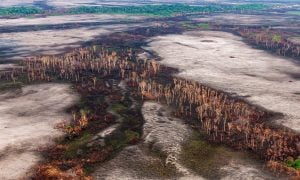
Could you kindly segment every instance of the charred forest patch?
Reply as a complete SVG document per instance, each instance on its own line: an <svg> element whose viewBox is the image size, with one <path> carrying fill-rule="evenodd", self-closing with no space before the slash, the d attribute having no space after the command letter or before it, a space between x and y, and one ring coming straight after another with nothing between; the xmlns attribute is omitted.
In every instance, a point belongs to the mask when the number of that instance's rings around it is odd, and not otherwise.
<svg viewBox="0 0 300 180"><path fill-rule="evenodd" d="M35 57L22 62L23 68L1 73L1 79L14 82L21 81L25 83L57 81L68 81L74 83L74 87L83 97L82 102L69 110L73 115L73 120L70 125L64 124L58 125L68 134L67 140L53 148L47 150L47 163L40 166L37 177L48 177L49 172L56 172L55 177L71 177L65 170L70 170L77 173L80 178L86 176L83 170L86 165L95 164L102 162L115 152L129 144L138 142L141 133L140 129L142 120L138 111L126 110L129 104L125 102L120 91L112 89L114 85L105 83L106 79L126 80L128 86L132 88L131 93L142 101L148 99L158 101L177 108L175 116L182 117L191 122L197 122L196 128L205 133L211 142L225 144L236 149L249 150L258 154L263 159L267 161L282 163L289 157L296 159L299 153L298 145L300 140L299 135L289 130L267 124L268 119L274 116L272 113L223 92L211 88L193 81L172 77L173 69L161 65L155 60L142 60L138 59L133 49L128 48L124 49L120 48L116 51L95 45L90 47L78 49L64 55ZM110 99L109 103L118 102L112 106L112 110L125 120L118 133L111 136L102 148L102 142L94 147L84 148L98 130L104 129L115 122L113 115L107 113L108 106L105 96ZM298 177L298 170L289 169L289 173Z"/></svg>
<svg viewBox="0 0 300 180"><path fill-rule="evenodd" d="M290 158L297 159L299 152L300 135L290 130L270 124L270 120L280 115L248 103L239 97L217 90L196 82L174 77L171 75L178 70L158 64L159 57L155 57L151 60L141 60L136 56L143 51L140 47L146 45L146 39L153 36L174 33L181 33L183 28L175 26L171 26L166 28L154 27L138 28L134 30L121 33L115 33L108 37L102 37L94 41L84 44L85 48L80 48L58 56L41 56L33 57L21 62L23 68L0 72L0 81L6 83L9 89L23 85L44 82L71 82L74 88L81 96L81 102L67 110L73 117L71 124L62 123L57 126L66 133L66 137L53 146L43 150L45 161L37 167L37 173L34 179L45 178L72 178L77 177L89 179L88 174L92 171L94 166L111 158L125 146L138 143L142 135L141 128L143 122L139 107L130 109L131 101L128 97L134 97L140 104L144 100L155 100L173 107L177 109L173 116L182 117L196 129L203 133L208 141L218 144L225 144L235 149L242 150L248 150L257 154L268 163L269 169L282 170L293 176L299 177L300 171L285 166L286 160ZM116 132L105 138L93 140L99 132L115 124L120 117L123 121ZM122 90L111 81L119 82L124 79L131 92L123 94ZM294 77L299 78L297 73Z"/></svg>

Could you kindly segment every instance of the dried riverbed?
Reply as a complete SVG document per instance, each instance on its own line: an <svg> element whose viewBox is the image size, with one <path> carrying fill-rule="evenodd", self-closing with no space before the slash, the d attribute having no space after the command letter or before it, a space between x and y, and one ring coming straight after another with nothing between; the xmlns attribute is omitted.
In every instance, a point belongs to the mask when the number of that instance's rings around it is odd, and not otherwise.
<svg viewBox="0 0 300 180"><path fill-rule="evenodd" d="M173 178L178 179L259 179L270 179L272 175L265 171L262 162L252 157L247 153L233 151L225 147L209 144L203 140L203 138L180 119L176 118L171 115L172 110L156 102L146 101L142 107L142 112L144 117L143 138L139 144L131 146L125 148L111 160L103 164L94 171L93 178L98 179L167 179Z"/></svg>

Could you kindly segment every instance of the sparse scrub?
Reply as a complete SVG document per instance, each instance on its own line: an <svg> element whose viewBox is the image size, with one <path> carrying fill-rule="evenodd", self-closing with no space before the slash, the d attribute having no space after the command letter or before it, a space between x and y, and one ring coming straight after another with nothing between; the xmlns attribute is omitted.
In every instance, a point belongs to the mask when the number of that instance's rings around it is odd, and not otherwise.
<svg viewBox="0 0 300 180"><path fill-rule="evenodd" d="M125 133L126 138L126 142L130 144L133 144L139 141L140 138L140 134L136 132L130 130L126 130Z"/></svg>
<svg viewBox="0 0 300 180"><path fill-rule="evenodd" d="M116 112L120 113L124 110L126 110L126 108L123 104L119 103L117 104L113 104L112 106L112 110Z"/></svg>
<svg viewBox="0 0 300 180"><path fill-rule="evenodd" d="M287 14L293 15L300 16L300 11L288 11Z"/></svg>
<svg viewBox="0 0 300 180"><path fill-rule="evenodd" d="M4 91L14 89L21 89L23 85L23 83L21 82L0 82L0 91Z"/></svg>
<svg viewBox="0 0 300 180"><path fill-rule="evenodd" d="M196 25L201 28L206 30L209 29L210 29L210 25L207 23L200 23Z"/></svg>
<svg viewBox="0 0 300 180"><path fill-rule="evenodd" d="M194 133L188 141L183 144L182 152L180 158L184 165L189 168L198 173L208 178L213 178L211 179L219 178L221 178L217 176L220 174L220 168L226 165L227 160L224 160L228 154L226 154L226 151L223 151L223 147L215 147L205 141L203 141L203 137L199 134L198 133Z"/></svg>
<svg viewBox="0 0 300 180"><path fill-rule="evenodd" d="M289 167L296 168L294 169L300 170L300 159L299 158L295 160L292 159L294 158L291 158L286 161L286 165Z"/></svg>
<svg viewBox="0 0 300 180"><path fill-rule="evenodd" d="M84 149L86 146L86 145L92 137L92 135L87 133L86 132L83 136L67 145L67 151L65 152L65 156L68 158L73 158L78 155L77 153L79 149L84 150Z"/></svg>

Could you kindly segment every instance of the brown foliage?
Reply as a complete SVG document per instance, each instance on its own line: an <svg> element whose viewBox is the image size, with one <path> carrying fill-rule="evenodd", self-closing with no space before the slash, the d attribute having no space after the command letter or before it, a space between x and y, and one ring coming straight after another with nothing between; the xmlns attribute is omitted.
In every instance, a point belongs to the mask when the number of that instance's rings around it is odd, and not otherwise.
<svg viewBox="0 0 300 180"><path fill-rule="evenodd" d="M81 83L82 89L86 89L91 92L97 87L97 78L114 76L117 74L119 78L126 79L130 85L137 85L137 92L144 98L165 102L169 105L173 105L178 108L177 115L197 119L200 123L201 128L214 142L221 142L240 149L249 149L261 155L263 159L274 161L283 161L290 156L296 158L299 154L297 146L300 142L300 136L296 133L267 125L265 122L269 113L245 102L231 97L225 93L203 85L199 83L178 78L170 78L169 74L163 78L157 75L165 75L167 68L162 66L157 62L153 60L149 61L132 61L132 51L116 52L110 52L106 49L97 47L90 47L92 48L78 49L65 55L59 56L49 56L37 57L29 59L24 62L24 70L12 72L13 76L9 73L0 75L7 79L13 78L14 82L19 76L25 76L29 82L38 80L49 81L55 78L73 81L77 83ZM88 123L88 118L83 115L75 121L74 126L64 126L66 130L69 134L75 134L81 131ZM60 174L59 170L52 168L52 174ZM48 166L42 168L47 170ZM85 78L90 75L92 78Z"/></svg>

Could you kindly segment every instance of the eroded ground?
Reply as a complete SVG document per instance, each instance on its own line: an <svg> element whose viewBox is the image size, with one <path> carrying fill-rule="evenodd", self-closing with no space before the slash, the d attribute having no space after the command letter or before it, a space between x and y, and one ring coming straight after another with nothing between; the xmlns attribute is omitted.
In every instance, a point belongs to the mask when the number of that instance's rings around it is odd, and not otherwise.
<svg viewBox="0 0 300 180"><path fill-rule="evenodd" d="M54 139L63 135L61 131L54 128L57 124L64 121L68 121L71 117L65 111L68 107L75 103L78 98L76 94L72 92L69 85L52 83L48 84L43 84L26 86L19 90L0 94L0 146L0 179L15 179L23 177L26 173L30 172L32 166L36 165L36 163L42 159L38 151L38 148L54 143Z"/></svg>

